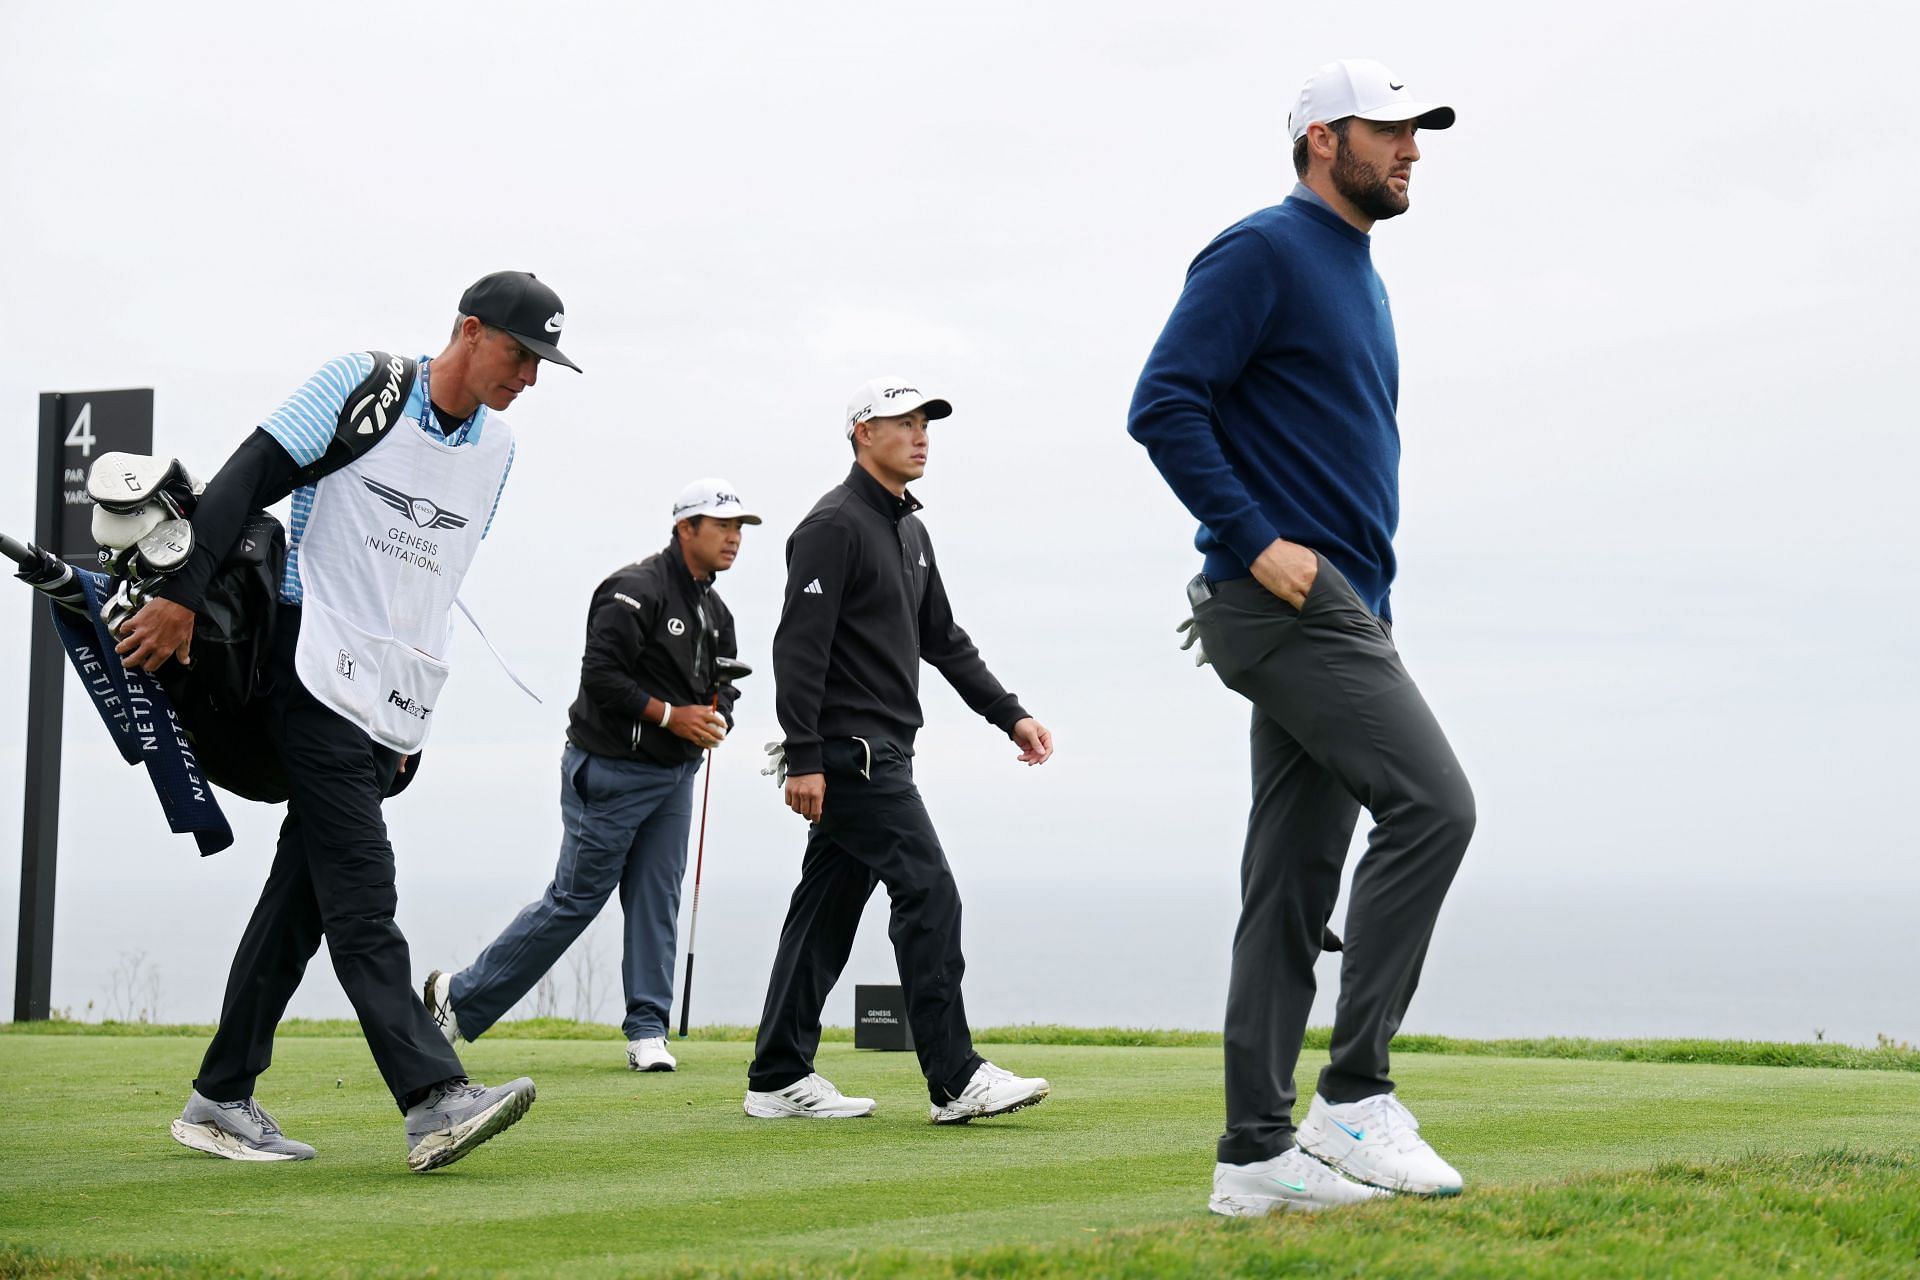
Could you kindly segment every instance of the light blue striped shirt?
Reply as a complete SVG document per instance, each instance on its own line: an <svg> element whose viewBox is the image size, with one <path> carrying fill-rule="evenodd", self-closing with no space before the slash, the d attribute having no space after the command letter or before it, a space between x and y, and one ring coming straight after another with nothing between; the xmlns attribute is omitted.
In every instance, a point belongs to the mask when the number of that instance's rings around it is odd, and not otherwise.
<svg viewBox="0 0 1920 1280"><path fill-rule="evenodd" d="M336 431L339 415L353 389L371 373L374 361L368 352L357 352L331 359L260 425L303 468L325 455ZM315 486L307 485L293 492L286 568L279 596L284 602L297 605L304 599L298 569L300 548L314 500ZM417 377L401 418L418 423L423 414L439 435L438 421L425 404L424 380ZM484 405L445 441L456 447L478 442L489 410ZM482 537L489 531L515 455L512 447Z"/></svg>

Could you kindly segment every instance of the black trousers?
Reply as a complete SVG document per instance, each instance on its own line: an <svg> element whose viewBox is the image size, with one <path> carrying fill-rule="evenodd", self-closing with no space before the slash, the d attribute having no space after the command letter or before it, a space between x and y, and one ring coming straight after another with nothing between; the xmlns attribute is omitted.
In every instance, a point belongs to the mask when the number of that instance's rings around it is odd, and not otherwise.
<svg viewBox="0 0 1920 1280"><path fill-rule="evenodd" d="M890 897L890 930L914 1044L934 1104L945 1103L960 1093L983 1060L973 1050L962 998L961 901L951 870L912 777L910 752L894 742L839 739L826 742L822 758L827 787L821 819L811 827L800 875L781 934L749 1074L751 1089L771 1092L788 1086L812 1072L825 1001L844 969L864 907L876 884L885 883Z"/></svg>
<svg viewBox="0 0 1920 1280"><path fill-rule="evenodd" d="M1347 581L1322 557L1317 579L1298 611L1249 578L1224 582L1195 609L1196 627L1222 681L1251 701L1252 802L1242 862L1242 910L1234 940L1224 1039L1227 1124L1216 1158L1234 1164L1265 1160L1293 1146L1294 1071L1316 987L1313 969L1361 806L1376 822L1353 879L1330 1059L1318 1082L1320 1095L1337 1104L1392 1091L1388 1051L1416 989L1436 919L1475 827L1474 797L1450 745L1393 645L1389 629L1362 604Z"/></svg>
<svg viewBox="0 0 1920 1280"><path fill-rule="evenodd" d="M299 610L281 608L270 719L287 766L291 793L272 868L233 960L218 1027L193 1087L215 1101L235 1101L253 1094L256 1078L271 1065L274 1031L323 936L340 983L352 1003L379 1070L398 1104L421 1089L464 1073L458 1058L434 1025L413 985L409 948L396 922L395 862L380 809L401 758L308 694L292 671Z"/></svg>

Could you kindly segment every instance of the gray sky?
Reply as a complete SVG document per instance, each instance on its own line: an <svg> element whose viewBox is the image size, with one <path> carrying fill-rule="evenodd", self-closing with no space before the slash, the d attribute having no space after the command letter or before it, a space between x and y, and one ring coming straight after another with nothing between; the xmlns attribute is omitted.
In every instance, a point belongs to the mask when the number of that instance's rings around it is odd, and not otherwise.
<svg viewBox="0 0 1920 1280"><path fill-rule="evenodd" d="M462 287L491 269L534 269L567 300L567 348L588 373L549 369L511 414L520 449L503 507L463 595L545 705L528 702L464 633L420 786L389 810L406 904L478 875L470 914L497 925L551 869L556 767L591 585L664 542L670 496L693 475L723 473L769 516L723 584L749 661L766 672L787 530L848 465L838 414L856 381L897 370L953 399L920 492L958 612L994 669L1058 735L1056 761L1029 771L928 672L921 786L964 877L1071 885L1080 915L1098 918L1103 884L1202 878L1231 898L1245 798L1244 705L1174 647L1193 526L1123 429L1132 383L1193 256L1215 232L1289 190L1284 114L1301 79L1328 57L1373 56L1460 113L1456 129L1424 136L1411 214L1375 229L1374 259L1393 292L1402 362L1403 513L1396 638L1475 782L1482 820L1458 895L1594 880L1701 889L1820 880L1914 892L1915 838L1888 817L1915 764L1913 401L1894 379L1911 361L1920 172L1909 159L1911 9L1890 4L1373 5L1316 15L1274 4L656 5L0 6L0 240L7 252L0 402L18 463L0 471L0 528L31 532L31 445L40 390L155 386L157 444L205 474L325 358L352 349L438 350ZM246 851L198 863L75 697L69 697L61 924L85 918L89 894L136 886L175 920L209 894L251 899L276 815L231 802ZM786 887L803 833L756 768L775 727L768 678L753 680L715 777L714 882ZM23 674L0 682L0 846L17 848L25 713ZM0 976L11 990L17 862L0 854ZM0 592L0 649L23 665L29 593Z"/></svg>

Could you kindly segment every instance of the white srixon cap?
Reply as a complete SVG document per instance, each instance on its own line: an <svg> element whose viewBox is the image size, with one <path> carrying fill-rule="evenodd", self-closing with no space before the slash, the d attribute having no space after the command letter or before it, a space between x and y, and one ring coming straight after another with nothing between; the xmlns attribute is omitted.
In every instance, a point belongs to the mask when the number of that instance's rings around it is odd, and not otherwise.
<svg viewBox="0 0 1920 1280"><path fill-rule="evenodd" d="M953 412L948 400L929 396L907 379L891 376L883 376L869 380L857 388L849 399L845 424L846 434L850 437L858 424L872 417L902 416L916 409L923 410L930 421L945 418Z"/></svg>
<svg viewBox="0 0 1920 1280"><path fill-rule="evenodd" d="M739 519L744 524L762 524L762 518L746 506L727 480L717 477L707 477L692 482L682 490L673 505L672 518L676 521L696 516L707 516L719 519Z"/></svg>
<svg viewBox="0 0 1920 1280"><path fill-rule="evenodd" d="M1312 122L1326 123L1350 117L1381 122L1415 121L1423 129L1447 129L1455 123L1455 110L1450 106L1417 100L1391 71L1379 62L1362 59L1344 59L1327 63L1315 71L1303 85L1288 118L1290 139L1299 140Z"/></svg>

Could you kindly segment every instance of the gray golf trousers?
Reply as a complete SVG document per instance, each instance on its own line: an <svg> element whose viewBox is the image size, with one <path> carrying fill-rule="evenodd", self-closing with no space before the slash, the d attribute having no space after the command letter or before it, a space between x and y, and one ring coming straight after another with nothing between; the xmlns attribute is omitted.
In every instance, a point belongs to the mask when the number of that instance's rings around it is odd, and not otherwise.
<svg viewBox="0 0 1920 1280"><path fill-rule="evenodd" d="M701 761L672 766L591 754L569 742L563 751L561 787L562 843L554 877L540 898L525 907L467 968L451 976L450 994L462 1035L476 1041L540 981L592 922L618 888L625 918L622 972L627 1002L623 1030L628 1040L665 1036L672 1002L678 911L688 852L693 783Z"/></svg>
<svg viewBox="0 0 1920 1280"><path fill-rule="evenodd" d="M1344 577L1322 557L1315 582L1298 611L1250 578L1223 581L1195 609L1195 625L1221 681L1251 702L1252 803L1242 861L1242 910L1234 940L1224 1039L1227 1127L1217 1146L1220 1162L1248 1163L1271 1158L1294 1146L1295 1069L1316 988L1314 969L1360 808L1367 808L1375 823L1353 879L1330 1059L1317 1088L1330 1103L1349 1102L1392 1090L1388 1050L1414 992L1440 908L1476 823L1473 795L1455 755L1392 643L1390 629L1364 606Z"/></svg>

